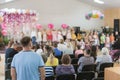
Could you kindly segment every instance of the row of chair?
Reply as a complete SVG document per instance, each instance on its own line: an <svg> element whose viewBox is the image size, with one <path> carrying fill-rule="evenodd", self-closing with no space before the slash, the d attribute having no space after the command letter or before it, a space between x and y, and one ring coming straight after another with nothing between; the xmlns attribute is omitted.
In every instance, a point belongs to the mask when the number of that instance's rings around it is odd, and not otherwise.
<svg viewBox="0 0 120 80"><path fill-rule="evenodd" d="M69 74L65 75L67 74L56 76L52 76L46 77L46 79L44 80L105 80L102 78L95 78L95 73L91 71L86 71L88 72L83 72L76 74L78 75L73 74ZM11 80L11 76L8 74L10 74L10 70L7 70L5 73L5 74L7 77L8 78L4 80Z"/></svg>
<svg viewBox="0 0 120 80"><path fill-rule="evenodd" d="M104 80L104 78L103 77L95 78L95 73L91 71L87 72L82 72L76 75L72 74L66 75L67 74L56 76L55 78L54 76L46 77L46 79L44 80Z"/></svg>

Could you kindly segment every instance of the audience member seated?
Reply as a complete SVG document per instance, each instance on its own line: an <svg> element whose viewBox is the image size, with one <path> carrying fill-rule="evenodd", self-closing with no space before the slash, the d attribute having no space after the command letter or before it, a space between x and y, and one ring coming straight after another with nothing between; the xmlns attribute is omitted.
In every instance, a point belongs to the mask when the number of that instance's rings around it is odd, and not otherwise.
<svg viewBox="0 0 120 80"><path fill-rule="evenodd" d="M70 40L67 40L66 43L66 48L64 54L73 54L73 48L71 43Z"/></svg>
<svg viewBox="0 0 120 80"><path fill-rule="evenodd" d="M79 54L83 54L83 49L82 51L80 44L79 46L78 44L77 49L75 52L75 56L77 59Z"/></svg>
<svg viewBox="0 0 120 80"><path fill-rule="evenodd" d="M80 58L79 57L78 65L79 65L78 69L78 73L80 73L84 65L91 64L95 63L94 62L94 59L91 55L90 57L91 52L90 49L84 51L84 56Z"/></svg>
<svg viewBox="0 0 120 80"><path fill-rule="evenodd" d="M57 48L57 43L54 44L54 49L53 49L55 57L56 56L62 56L62 52Z"/></svg>
<svg viewBox="0 0 120 80"><path fill-rule="evenodd" d="M59 63L58 59L52 54L54 53L50 53L49 57L47 58L47 62L44 64L47 66L57 66Z"/></svg>
<svg viewBox="0 0 120 80"><path fill-rule="evenodd" d="M45 66L44 69L45 67L45 71L46 77L53 76L54 76L54 74L53 67L49 66ZM42 56L44 63L46 63L47 59L47 57L43 55Z"/></svg>
<svg viewBox="0 0 120 80"><path fill-rule="evenodd" d="M43 50L40 48L39 44L36 44L35 47L35 51L38 55L42 55L43 54Z"/></svg>
<svg viewBox="0 0 120 80"><path fill-rule="evenodd" d="M55 70L56 74L57 75L70 74L75 74L75 71L73 65L71 65L71 59L69 55L68 54L64 54L66 55L63 55L61 60L62 62L62 64L56 67L56 72Z"/></svg>
<svg viewBox="0 0 120 80"><path fill-rule="evenodd" d="M97 57L96 61L95 62L97 65L97 69L96 67L97 71L98 71L101 63L110 62L112 62L112 59L110 55L109 56L109 52L108 48L104 47L103 47L101 51L102 54L98 56Z"/></svg>
<svg viewBox="0 0 120 80"><path fill-rule="evenodd" d="M120 49L120 36L117 41L112 45L113 49Z"/></svg>
<svg viewBox="0 0 120 80"><path fill-rule="evenodd" d="M61 38L60 43L58 43L58 49L63 52L63 55L65 53L66 45L64 43L64 39L63 41Z"/></svg>
<svg viewBox="0 0 120 80"><path fill-rule="evenodd" d="M92 46L91 49L91 56L93 56L94 60L96 60L97 54L97 47L96 46Z"/></svg>
<svg viewBox="0 0 120 80"><path fill-rule="evenodd" d="M8 48L6 49L5 54L5 63L6 63L8 58L13 58L16 53L17 55L18 51L17 50L18 44L14 43L13 44L10 48Z"/></svg>

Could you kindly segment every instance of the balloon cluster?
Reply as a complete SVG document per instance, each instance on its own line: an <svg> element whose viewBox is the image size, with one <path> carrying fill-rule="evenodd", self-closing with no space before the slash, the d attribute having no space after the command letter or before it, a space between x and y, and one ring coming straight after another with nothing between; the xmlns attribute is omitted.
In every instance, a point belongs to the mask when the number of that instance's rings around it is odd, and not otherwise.
<svg viewBox="0 0 120 80"><path fill-rule="evenodd" d="M92 18L98 18L103 19L104 18L104 14L97 10L95 10L85 15L85 17L88 21L89 20Z"/></svg>

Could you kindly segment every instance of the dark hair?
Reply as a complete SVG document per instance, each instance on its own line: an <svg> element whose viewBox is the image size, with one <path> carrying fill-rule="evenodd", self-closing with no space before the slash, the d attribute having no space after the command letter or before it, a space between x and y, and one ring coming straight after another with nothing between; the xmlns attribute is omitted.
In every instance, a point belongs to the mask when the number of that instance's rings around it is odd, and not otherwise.
<svg viewBox="0 0 120 80"><path fill-rule="evenodd" d="M69 55L68 54L64 54L62 57L61 62L62 60L62 64L70 64L71 63L71 59Z"/></svg>
<svg viewBox="0 0 120 80"><path fill-rule="evenodd" d="M79 45L77 45L77 48L80 49L82 47Z"/></svg>
<svg viewBox="0 0 120 80"><path fill-rule="evenodd" d="M20 41L22 46L24 47L28 46L31 40L31 38L27 36L24 37L20 40L22 41Z"/></svg>
<svg viewBox="0 0 120 80"><path fill-rule="evenodd" d="M86 51L86 54L90 55L91 54L91 50L89 49L84 50Z"/></svg>
<svg viewBox="0 0 120 80"><path fill-rule="evenodd" d="M57 47L57 43L54 43L54 47L56 48Z"/></svg>

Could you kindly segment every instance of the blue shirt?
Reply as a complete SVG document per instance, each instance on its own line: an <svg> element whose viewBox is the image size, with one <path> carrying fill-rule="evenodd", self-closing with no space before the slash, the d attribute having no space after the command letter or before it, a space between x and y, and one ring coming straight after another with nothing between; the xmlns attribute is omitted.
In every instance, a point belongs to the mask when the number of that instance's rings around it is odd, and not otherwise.
<svg viewBox="0 0 120 80"><path fill-rule="evenodd" d="M34 52L30 51L22 51L20 52L14 56L11 66L12 67L16 69L17 76L17 80L40 80L39 67L43 67L44 65L44 63L41 56L40 56Z"/></svg>
<svg viewBox="0 0 120 80"><path fill-rule="evenodd" d="M55 56L61 56L62 52L61 54L61 51L56 48L54 48Z"/></svg>

